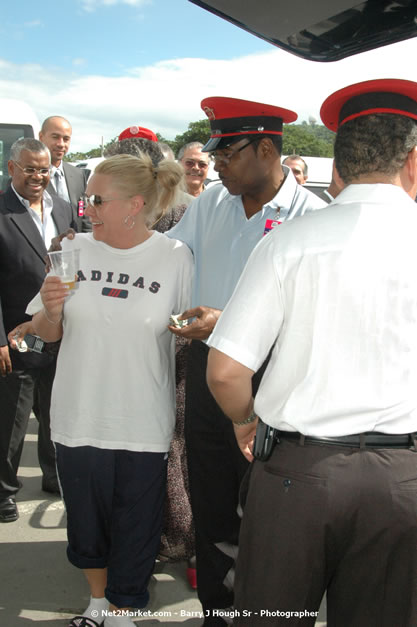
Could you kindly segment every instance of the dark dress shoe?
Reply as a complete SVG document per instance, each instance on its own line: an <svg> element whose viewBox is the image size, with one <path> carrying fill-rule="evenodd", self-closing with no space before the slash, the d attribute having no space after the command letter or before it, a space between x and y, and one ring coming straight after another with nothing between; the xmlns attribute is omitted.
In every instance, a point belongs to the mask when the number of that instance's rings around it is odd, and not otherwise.
<svg viewBox="0 0 417 627"><path fill-rule="evenodd" d="M58 479L55 477L49 478L43 477L42 482L42 490L49 493L54 494L60 494L59 484L58 483Z"/></svg>
<svg viewBox="0 0 417 627"><path fill-rule="evenodd" d="M15 499L14 497L8 497L0 500L0 522L13 522L18 519L19 515Z"/></svg>

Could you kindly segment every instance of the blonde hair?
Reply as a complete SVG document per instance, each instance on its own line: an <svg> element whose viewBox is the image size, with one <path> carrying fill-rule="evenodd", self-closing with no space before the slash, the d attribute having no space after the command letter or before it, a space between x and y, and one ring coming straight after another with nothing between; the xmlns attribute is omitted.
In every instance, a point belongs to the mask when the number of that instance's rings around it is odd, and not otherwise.
<svg viewBox="0 0 417 627"><path fill-rule="evenodd" d="M149 155L140 152L137 156L122 154L113 156L99 163L95 169L95 173L110 176L113 180L113 184L121 190L128 197L139 195L143 196L145 202L144 213L148 224L151 226L157 216L158 220L169 208L176 204L176 195L183 177L183 168L177 163L165 160L161 160L155 167Z"/></svg>

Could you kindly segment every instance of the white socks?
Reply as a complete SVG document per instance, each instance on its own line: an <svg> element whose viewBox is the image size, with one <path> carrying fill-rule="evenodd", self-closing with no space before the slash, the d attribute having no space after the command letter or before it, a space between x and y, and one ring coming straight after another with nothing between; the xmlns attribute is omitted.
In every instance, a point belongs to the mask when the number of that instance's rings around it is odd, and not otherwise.
<svg viewBox="0 0 417 627"><path fill-rule="evenodd" d="M104 611L109 610L109 603L106 598L96 598L90 597L90 603L86 610L83 612L83 616L87 617L95 621L100 625L104 622L105 616L101 613Z"/></svg>
<svg viewBox="0 0 417 627"><path fill-rule="evenodd" d="M83 616L88 617L104 627L136 627L134 623L129 616L124 615L114 616L109 616L103 615L103 612L109 611L109 603L106 598L95 598L91 597L89 605L83 614Z"/></svg>
<svg viewBox="0 0 417 627"><path fill-rule="evenodd" d="M118 616L108 616L105 620L104 627L136 627L135 623L131 619L129 616L120 615Z"/></svg>

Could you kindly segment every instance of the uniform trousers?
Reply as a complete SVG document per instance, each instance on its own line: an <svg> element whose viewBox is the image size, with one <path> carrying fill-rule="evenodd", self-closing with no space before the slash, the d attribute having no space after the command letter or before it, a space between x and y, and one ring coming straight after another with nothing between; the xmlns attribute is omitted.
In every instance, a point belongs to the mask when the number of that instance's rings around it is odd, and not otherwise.
<svg viewBox="0 0 417 627"><path fill-rule="evenodd" d="M241 530L235 589L235 626L313 626L323 595L327 589L327 627L415 627L417 623L417 453L414 449L374 448L358 448L300 443L282 439L267 462L257 461L252 465Z"/></svg>
<svg viewBox="0 0 417 627"><path fill-rule="evenodd" d="M47 479L56 479L55 451L50 436L50 407L52 386L55 374L56 358L54 357L50 364L40 368L31 368L23 370L14 370L5 377L0 377L0 499L14 496L21 487L21 482L17 479L17 474L24 443L24 439L30 414L33 408L39 422L38 445L38 454L39 462L43 475Z"/></svg>
<svg viewBox="0 0 417 627"><path fill-rule="evenodd" d="M190 492L196 539L197 590L206 618L205 625L216 624L216 610L233 606L233 589L234 569L240 525L240 518L238 514L238 500L240 484L249 464L237 445L232 423L222 412L209 391L206 380L208 348L203 342L193 341L190 347L186 380L185 435L189 474ZM254 387L256 391L265 366L254 377Z"/></svg>

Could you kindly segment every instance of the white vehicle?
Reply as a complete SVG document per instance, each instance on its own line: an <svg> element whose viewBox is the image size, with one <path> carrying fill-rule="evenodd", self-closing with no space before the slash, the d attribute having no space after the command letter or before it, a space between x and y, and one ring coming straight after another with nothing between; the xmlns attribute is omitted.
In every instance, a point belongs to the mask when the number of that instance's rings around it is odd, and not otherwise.
<svg viewBox="0 0 417 627"><path fill-rule="evenodd" d="M301 155L301 158L306 162L308 169L308 175L307 182L303 185L305 187L314 193L320 192L327 189L330 184L332 176L332 169L333 159L331 158L305 156ZM288 155L282 155L282 160L283 162Z"/></svg>
<svg viewBox="0 0 417 627"><path fill-rule="evenodd" d="M89 169L93 173L97 165L105 159L104 157L98 157L72 162L72 164L78 168L82 168ZM218 174L214 169L214 164L212 161L209 166L209 169L207 174L207 178L209 182L208 184L215 183L219 182Z"/></svg>
<svg viewBox="0 0 417 627"><path fill-rule="evenodd" d="M93 173L97 165L104 160L104 157L94 157L96 158L91 158L78 161L72 163L72 165L74 165L78 168L88 169L89 170Z"/></svg>
<svg viewBox="0 0 417 627"><path fill-rule="evenodd" d="M10 157L10 149L12 145L17 139L25 137L32 138L37 138L40 130L40 124L37 117L29 105L19 100L7 99L0 99L0 192L5 191L9 177L7 164Z"/></svg>

